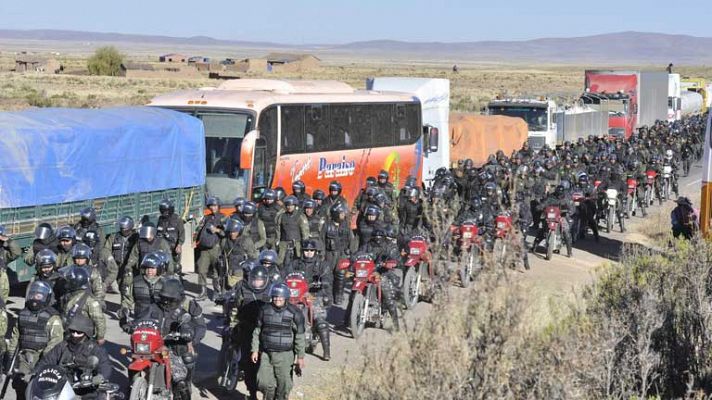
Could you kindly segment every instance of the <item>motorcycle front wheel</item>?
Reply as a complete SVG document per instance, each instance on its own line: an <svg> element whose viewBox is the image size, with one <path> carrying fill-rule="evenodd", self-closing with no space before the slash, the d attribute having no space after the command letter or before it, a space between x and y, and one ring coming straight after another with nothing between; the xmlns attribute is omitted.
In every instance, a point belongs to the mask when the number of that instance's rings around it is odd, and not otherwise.
<svg viewBox="0 0 712 400"><path fill-rule="evenodd" d="M363 333L365 326L366 322L366 318L362 315L364 311L366 304L366 300L364 296L359 292L355 292L352 296L350 307L350 328L352 335L355 339L359 338Z"/></svg>
<svg viewBox="0 0 712 400"><path fill-rule="evenodd" d="M419 273L415 270L419 267L414 266L409 268L405 274L402 287L403 300L407 309L412 309L417 305L419 298L419 294L420 290L419 285Z"/></svg>
<svg viewBox="0 0 712 400"><path fill-rule="evenodd" d="M467 255L464 261L464 265L460 265L459 272L461 283L464 289L465 288L469 287L471 282L472 276L474 269L476 255L475 254L476 249L471 248L467 253Z"/></svg>
<svg viewBox="0 0 712 400"><path fill-rule="evenodd" d="M551 231L548 233L547 240L547 245L546 260L551 260L553 256L553 252L556 246L556 243L557 235L555 231Z"/></svg>
<svg viewBox="0 0 712 400"><path fill-rule="evenodd" d="M142 400L147 398L148 384L146 377L140 373L135 375L132 381L131 390L129 400Z"/></svg>

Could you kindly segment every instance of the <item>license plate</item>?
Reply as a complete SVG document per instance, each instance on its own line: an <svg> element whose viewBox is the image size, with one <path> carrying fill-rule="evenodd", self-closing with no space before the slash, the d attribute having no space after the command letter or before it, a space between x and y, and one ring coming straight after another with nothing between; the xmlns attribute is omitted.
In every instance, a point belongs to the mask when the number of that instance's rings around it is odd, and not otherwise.
<svg viewBox="0 0 712 400"><path fill-rule="evenodd" d="M579 203L581 202L578 201L574 202L574 204L575 206L579 206L581 204Z"/></svg>
<svg viewBox="0 0 712 400"><path fill-rule="evenodd" d="M368 272L369 271L361 269L363 270L356 270L355 272L355 276L358 278L366 278L368 274Z"/></svg>
<svg viewBox="0 0 712 400"><path fill-rule="evenodd" d="M411 248L410 250L410 254L413 255L420 255L420 249L416 248Z"/></svg>
<svg viewBox="0 0 712 400"><path fill-rule="evenodd" d="M472 238L472 232L464 232L463 234L463 238L469 239Z"/></svg>
<svg viewBox="0 0 712 400"><path fill-rule="evenodd" d="M498 229L502 229L506 228L506 224L504 222L500 222L496 224Z"/></svg>
<svg viewBox="0 0 712 400"><path fill-rule="evenodd" d="M290 297L294 298L299 297L300 293L298 289L290 289Z"/></svg>
<svg viewBox="0 0 712 400"><path fill-rule="evenodd" d="M556 217L556 213L548 213L547 216L548 219L555 219Z"/></svg>

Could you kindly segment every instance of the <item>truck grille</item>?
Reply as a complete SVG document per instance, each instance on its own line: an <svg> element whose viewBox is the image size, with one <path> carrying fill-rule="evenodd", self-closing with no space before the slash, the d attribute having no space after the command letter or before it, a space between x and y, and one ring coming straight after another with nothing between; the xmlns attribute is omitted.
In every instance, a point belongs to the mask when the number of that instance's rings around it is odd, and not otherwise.
<svg viewBox="0 0 712 400"><path fill-rule="evenodd" d="M546 138L544 137L530 137L529 136L528 141L530 148L537 150L543 147L546 143Z"/></svg>

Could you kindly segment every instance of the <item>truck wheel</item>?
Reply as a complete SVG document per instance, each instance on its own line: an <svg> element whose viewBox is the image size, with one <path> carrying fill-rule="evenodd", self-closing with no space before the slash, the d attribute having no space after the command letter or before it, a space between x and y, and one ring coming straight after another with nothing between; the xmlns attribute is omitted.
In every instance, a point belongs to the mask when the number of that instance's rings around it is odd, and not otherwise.
<svg viewBox="0 0 712 400"><path fill-rule="evenodd" d="M350 328L352 335L355 339L359 338L363 333L365 326L366 321L363 315L364 310L366 306L366 301L364 296L359 292L353 293L352 300L350 306Z"/></svg>

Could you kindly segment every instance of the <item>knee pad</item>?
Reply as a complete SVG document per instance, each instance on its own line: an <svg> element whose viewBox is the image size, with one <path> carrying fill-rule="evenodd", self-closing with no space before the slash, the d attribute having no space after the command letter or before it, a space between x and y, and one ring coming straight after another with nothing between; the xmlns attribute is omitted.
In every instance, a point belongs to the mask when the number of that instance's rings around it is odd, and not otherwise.
<svg viewBox="0 0 712 400"><path fill-rule="evenodd" d="M324 320L317 320L316 323L316 330L319 332L323 331L327 331L329 330L329 326L327 322Z"/></svg>
<svg viewBox="0 0 712 400"><path fill-rule="evenodd" d="M183 361L187 368L189 368L189 369L193 367L195 363L195 355L189 352L182 355L182 357Z"/></svg>

